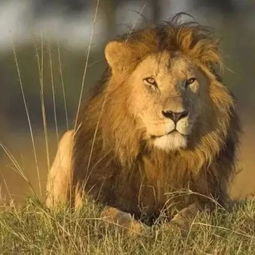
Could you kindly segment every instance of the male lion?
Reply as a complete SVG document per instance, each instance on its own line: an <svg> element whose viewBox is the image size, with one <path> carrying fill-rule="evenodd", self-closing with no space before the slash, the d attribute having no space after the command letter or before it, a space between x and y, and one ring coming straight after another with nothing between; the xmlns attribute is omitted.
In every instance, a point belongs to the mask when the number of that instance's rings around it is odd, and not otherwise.
<svg viewBox="0 0 255 255"><path fill-rule="evenodd" d="M235 153L238 140L239 127L233 97L221 81L219 74L221 59L217 42L207 29L195 23L180 23L177 18L169 22L136 31L106 45L105 52L108 68L101 85L101 89L85 104L79 115L77 129L66 133L60 143L57 155L49 174L47 189L47 206L52 207L57 204L70 202L75 207L79 206L85 194L107 206L103 213L109 220L137 230L141 226L137 219L150 224L164 211L164 220L182 225L199 210L206 208L213 208L212 204L228 205L227 185L235 167Z"/></svg>

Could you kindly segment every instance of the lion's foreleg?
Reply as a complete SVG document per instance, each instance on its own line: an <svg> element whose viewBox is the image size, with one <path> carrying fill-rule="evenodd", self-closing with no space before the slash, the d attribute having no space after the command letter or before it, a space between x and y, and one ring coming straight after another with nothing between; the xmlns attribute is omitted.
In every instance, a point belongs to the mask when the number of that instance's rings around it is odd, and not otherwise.
<svg viewBox="0 0 255 255"><path fill-rule="evenodd" d="M46 189L47 193L46 200L46 205L51 208L61 204L68 204L70 200L71 185L72 175L72 161L73 141L73 137L74 131L67 131L63 136L60 141L55 159L51 168L48 175L47 185Z"/></svg>
<svg viewBox="0 0 255 255"><path fill-rule="evenodd" d="M130 214L117 209L118 208L110 207L105 207L101 214L101 217L105 219L107 222L112 223L118 225L124 229L131 235L142 234L142 233L144 229L144 225L138 221L134 219L134 217Z"/></svg>

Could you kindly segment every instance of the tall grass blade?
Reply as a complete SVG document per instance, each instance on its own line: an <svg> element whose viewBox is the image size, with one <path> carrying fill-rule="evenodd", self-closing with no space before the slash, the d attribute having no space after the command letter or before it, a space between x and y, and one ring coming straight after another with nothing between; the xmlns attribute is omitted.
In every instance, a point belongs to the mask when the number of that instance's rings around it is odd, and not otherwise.
<svg viewBox="0 0 255 255"><path fill-rule="evenodd" d="M43 127L44 133L45 143L46 157L47 161L47 165L48 171L50 168L50 164L49 149L48 136L47 119L45 106L44 93L44 43L43 38L41 35L40 52L40 56L37 48L35 45L35 53L37 61L38 71L39 75L40 91L41 110L42 114Z"/></svg>
<svg viewBox="0 0 255 255"><path fill-rule="evenodd" d="M64 81L63 74L62 59L61 54L59 42L58 42L57 46L58 58L59 72L61 81L61 85L63 97L64 105L65 114L66 124L66 130L69 130L69 125L68 112L67 103L65 87Z"/></svg>
<svg viewBox="0 0 255 255"><path fill-rule="evenodd" d="M54 117L55 130L56 134L57 142L59 141L59 136L58 123L57 114L56 103L55 86L54 75L53 66L52 53L50 44L49 42L47 46L48 54L49 61L50 71L51 89L52 93L53 111Z"/></svg>
<svg viewBox="0 0 255 255"><path fill-rule="evenodd" d="M136 27L138 23L139 17L141 16L145 9L147 4L146 1L145 2L139 11L137 12L138 16L134 21L134 22L130 28L130 29L127 36L127 41L129 37L129 36L134 30Z"/></svg>
<svg viewBox="0 0 255 255"><path fill-rule="evenodd" d="M21 71L20 69L16 51L15 45L12 39L12 49L15 63L18 77L20 88L22 96L23 104L24 102L25 111L28 123L31 140L32 143L33 153L36 169L38 181L40 195L42 196L42 190L41 183L40 172L39 168L38 161L37 153L35 143L33 130L32 126L29 112L27 104L27 101L25 96L23 82L21 76Z"/></svg>
<svg viewBox="0 0 255 255"><path fill-rule="evenodd" d="M36 197L36 193L34 188L31 182L25 175L23 170L16 159L15 158L8 150L3 144L0 144L1 149L2 148L6 155L12 163L14 167L13 169L28 185L31 190Z"/></svg>
<svg viewBox="0 0 255 255"><path fill-rule="evenodd" d="M82 100L84 89L86 77L88 65L91 49L92 43L94 38L96 21L98 13L99 6L100 0L97 0L95 10L92 24L92 28L90 34L89 42L86 53L86 57L82 81L80 92L76 114L74 129L76 130L78 122L78 118L80 110Z"/></svg>

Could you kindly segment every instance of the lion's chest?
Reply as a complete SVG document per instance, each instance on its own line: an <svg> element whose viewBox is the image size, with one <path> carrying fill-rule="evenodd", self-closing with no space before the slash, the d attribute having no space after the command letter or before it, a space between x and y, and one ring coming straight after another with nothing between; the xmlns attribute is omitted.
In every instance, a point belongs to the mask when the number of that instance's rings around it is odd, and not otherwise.
<svg viewBox="0 0 255 255"><path fill-rule="evenodd" d="M95 180L100 188L102 202L128 212L133 213L138 216L142 214L151 215L158 215L161 210L170 204L174 203L175 207L181 201L177 201L176 198L182 196L177 192L182 192L184 188L188 188L191 181L191 178L187 172L182 171L182 173L178 172L178 165L174 164L172 165L167 162L159 162L145 158L136 165L136 167L131 170L113 168L111 169L112 173L110 177L102 179L100 183L98 183L99 179ZM103 176L99 174L98 176Z"/></svg>

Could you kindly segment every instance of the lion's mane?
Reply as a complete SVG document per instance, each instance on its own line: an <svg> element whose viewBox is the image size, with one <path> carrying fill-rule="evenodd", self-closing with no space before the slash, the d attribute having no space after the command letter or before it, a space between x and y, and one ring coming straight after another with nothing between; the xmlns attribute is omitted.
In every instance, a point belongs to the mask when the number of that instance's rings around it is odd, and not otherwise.
<svg viewBox="0 0 255 255"><path fill-rule="evenodd" d="M218 47L218 42L208 29L193 22L187 23L180 23L178 17L169 22L130 33L118 39L119 42L125 42L130 49L130 54L134 56L123 76L115 78L109 66L100 84L100 88L94 96L85 103L79 114L78 127L75 133L73 160L73 186L90 194L104 204L112 206L131 213L138 217L143 213L150 216L156 216L169 200L167 195L174 191L188 189L198 194L202 194L201 199L207 196L212 197L219 203L224 205L228 199L227 190L227 185L235 167L235 153L238 140L239 124L236 112L234 99L228 89L222 85L219 69L221 65L221 58ZM209 92L212 109L206 130L201 130L200 136L193 137L194 143L191 148L175 151L166 152L156 149L148 148L142 138L141 130L137 128L136 121L126 108L124 103L129 95L125 80L143 58L149 54L163 51L180 52L189 57L204 73L210 81ZM187 203L181 195L179 200L175 200L176 204ZM115 63L120 66L123 63Z"/></svg>

